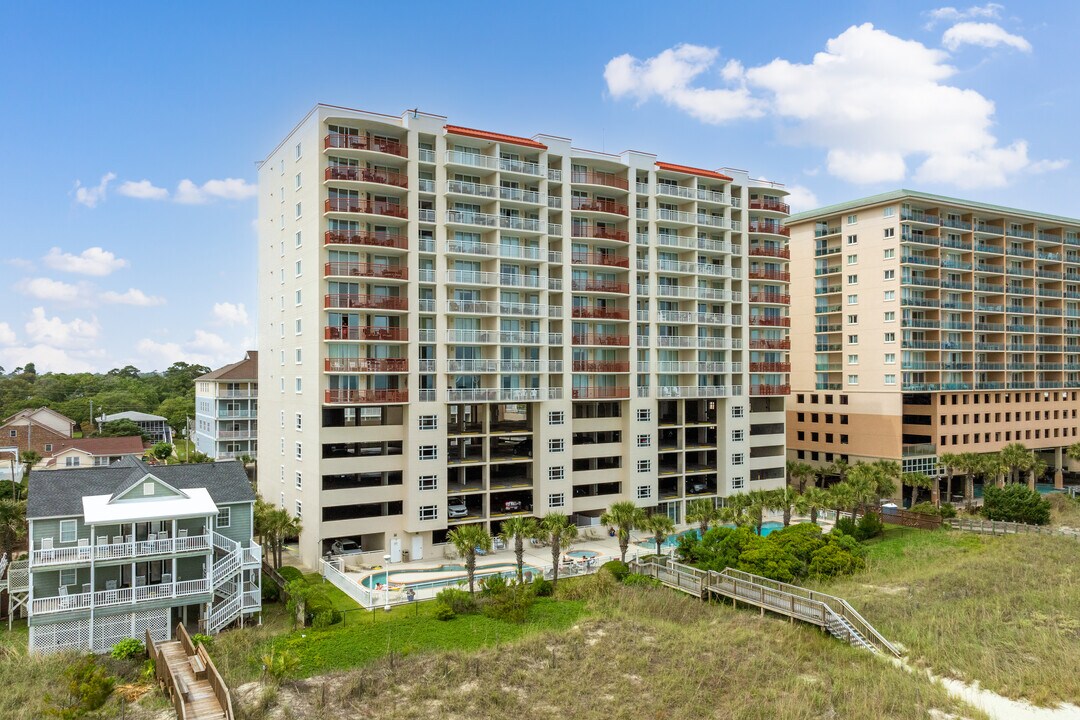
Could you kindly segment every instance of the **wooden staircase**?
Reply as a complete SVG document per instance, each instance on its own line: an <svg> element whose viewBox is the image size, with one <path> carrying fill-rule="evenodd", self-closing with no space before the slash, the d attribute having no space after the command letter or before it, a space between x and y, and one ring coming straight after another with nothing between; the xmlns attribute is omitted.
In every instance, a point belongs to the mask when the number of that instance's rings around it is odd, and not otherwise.
<svg viewBox="0 0 1080 720"><path fill-rule="evenodd" d="M147 651L155 664L155 675L162 688L170 697L178 720L234 720L229 691L205 649L201 644L196 648L183 625L178 623L176 630L176 639L154 643L147 631L146 638Z"/></svg>

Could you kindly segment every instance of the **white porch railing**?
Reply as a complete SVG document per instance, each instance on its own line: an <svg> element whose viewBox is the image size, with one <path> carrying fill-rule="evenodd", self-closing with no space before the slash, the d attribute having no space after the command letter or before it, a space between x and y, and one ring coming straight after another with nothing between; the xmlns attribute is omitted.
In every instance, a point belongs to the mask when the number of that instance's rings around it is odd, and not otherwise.
<svg viewBox="0 0 1080 720"><path fill-rule="evenodd" d="M125 588L33 599L31 610L32 614L44 614L82 610L86 609L131 604L162 599L168 599L208 593L210 589L210 582L207 578L202 579L140 586L132 588Z"/></svg>
<svg viewBox="0 0 1080 720"><path fill-rule="evenodd" d="M32 565L36 567L90 562L92 558L98 560L112 560L155 555L210 550L210 536L205 534L193 536L140 541L133 541L108 544L34 550L31 554Z"/></svg>

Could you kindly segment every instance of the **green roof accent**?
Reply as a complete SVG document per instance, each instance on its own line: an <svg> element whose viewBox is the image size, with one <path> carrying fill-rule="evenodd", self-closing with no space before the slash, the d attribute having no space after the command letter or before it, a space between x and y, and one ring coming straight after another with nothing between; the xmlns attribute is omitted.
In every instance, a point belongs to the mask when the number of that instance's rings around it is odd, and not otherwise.
<svg viewBox="0 0 1080 720"><path fill-rule="evenodd" d="M902 200L910 199L945 205L950 205L1003 215L1018 216L1059 224L1080 225L1080 219L1008 207L905 189L900 189L858 199L822 207L817 209L791 215L784 221L787 226L823 217L839 214L869 206L880 205Z"/></svg>

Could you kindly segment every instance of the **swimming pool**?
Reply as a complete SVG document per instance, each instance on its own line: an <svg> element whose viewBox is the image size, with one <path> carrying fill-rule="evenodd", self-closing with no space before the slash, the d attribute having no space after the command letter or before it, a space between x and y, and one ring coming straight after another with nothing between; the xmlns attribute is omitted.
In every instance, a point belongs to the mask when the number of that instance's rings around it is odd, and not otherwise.
<svg viewBox="0 0 1080 720"><path fill-rule="evenodd" d="M700 537L699 529L693 528L669 537L662 543L662 549L669 550L677 546L681 538L685 536ZM783 527L782 522L766 522L762 524L761 536L767 536L772 532ZM639 547L649 550L655 550L655 542L651 540L634 543ZM735 524L725 524L723 527L736 528Z"/></svg>
<svg viewBox="0 0 1080 720"><path fill-rule="evenodd" d="M426 568L411 568L406 565L389 569L389 582L393 588L409 588L455 586L461 583L467 583L467 574L465 566L460 564L446 564L441 566ZM476 566L475 578L478 582L482 578L495 575L501 575L509 579L516 576L516 563L504 562ZM387 583L387 571L382 571L363 577L360 582L368 590ZM522 572L536 576L543 574L539 569L526 564Z"/></svg>
<svg viewBox="0 0 1080 720"><path fill-rule="evenodd" d="M589 550L574 550L564 553L569 557L575 558L590 559L600 556L598 552Z"/></svg>

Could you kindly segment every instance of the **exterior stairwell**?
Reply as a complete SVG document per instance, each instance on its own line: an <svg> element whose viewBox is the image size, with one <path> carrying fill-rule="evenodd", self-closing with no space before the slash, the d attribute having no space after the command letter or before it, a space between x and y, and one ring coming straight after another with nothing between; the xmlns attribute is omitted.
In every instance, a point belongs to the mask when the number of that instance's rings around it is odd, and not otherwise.
<svg viewBox="0 0 1080 720"><path fill-rule="evenodd" d="M858 648L864 649L874 653L878 653L878 649L865 638L847 619L830 611L827 614L825 629L833 636Z"/></svg>
<svg viewBox="0 0 1080 720"><path fill-rule="evenodd" d="M210 634L216 633L239 618L243 609L242 554L242 545L216 532L212 535L215 553L212 571L212 581L215 592L214 600L211 606L206 631Z"/></svg>

